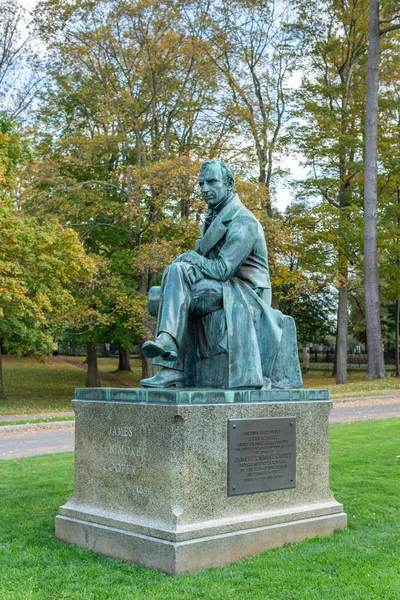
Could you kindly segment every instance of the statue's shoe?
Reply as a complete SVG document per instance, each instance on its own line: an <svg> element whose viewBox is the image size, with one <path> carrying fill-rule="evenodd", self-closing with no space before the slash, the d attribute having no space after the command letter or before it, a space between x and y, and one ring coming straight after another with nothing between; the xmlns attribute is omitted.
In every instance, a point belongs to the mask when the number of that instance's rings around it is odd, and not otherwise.
<svg viewBox="0 0 400 600"><path fill-rule="evenodd" d="M165 332L161 332L154 341L147 341L143 344L142 349L144 355L148 358L154 358L160 355L162 359L169 362L174 362L178 357L178 349L171 335Z"/></svg>
<svg viewBox="0 0 400 600"><path fill-rule="evenodd" d="M178 370L174 369L165 368L160 371L153 377L141 380L140 383L143 387L161 388L172 387L180 388L184 387L185 379L183 371Z"/></svg>

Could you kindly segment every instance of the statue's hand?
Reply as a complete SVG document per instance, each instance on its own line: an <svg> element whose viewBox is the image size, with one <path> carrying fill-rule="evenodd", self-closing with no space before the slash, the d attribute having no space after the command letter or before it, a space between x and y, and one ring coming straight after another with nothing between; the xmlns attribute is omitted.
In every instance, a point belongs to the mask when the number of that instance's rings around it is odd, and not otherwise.
<svg viewBox="0 0 400 600"><path fill-rule="evenodd" d="M186 262L194 266L200 266L201 262L201 256L197 253L194 251L188 251L183 254L177 257L174 261L175 262Z"/></svg>

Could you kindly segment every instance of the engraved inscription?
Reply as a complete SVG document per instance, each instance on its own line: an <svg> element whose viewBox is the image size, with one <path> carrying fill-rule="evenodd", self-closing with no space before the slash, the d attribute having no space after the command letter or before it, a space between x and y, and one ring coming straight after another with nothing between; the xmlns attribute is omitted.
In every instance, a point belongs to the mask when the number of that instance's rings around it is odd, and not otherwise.
<svg viewBox="0 0 400 600"><path fill-rule="evenodd" d="M137 466L124 463L115 462L110 462L103 466L104 471L106 471L131 475L131 474L136 475L136 467Z"/></svg>
<svg viewBox="0 0 400 600"><path fill-rule="evenodd" d="M101 444L102 462L102 467L103 471L111 474L116 474L130 478L134 484L133 489L136 493L141 495L146 493L146 489L142 483L137 479L140 477L140 469L144 460L145 456L144 448L136 442L135 435L135 427L128 425L117 425L113 424L108 426L106 432L106 440Z"/></svg>
<svg viewBox="0 0 400 600"><path fill-rule="evenodd" d="M104 443L104 453L111 455L121 455L128 456L136 458L142 458L142 451L140 447L139 447L117 443Z"/></svg>
<svg viewBox="0 0 400 600"><path fill-rule="evenodd" d="M295 487L295 431L296 421L294 417L278 417L280 418L257 419L228 419L228 496L275 490Z"/></svg>
<svg viewBox="0 0 400 600"><path fill-rule="evenodd" d="M108 431L108 435L113 436L133 437L133 427L129 426L117 426L113 425L112 427L111 425Z"/></svg>

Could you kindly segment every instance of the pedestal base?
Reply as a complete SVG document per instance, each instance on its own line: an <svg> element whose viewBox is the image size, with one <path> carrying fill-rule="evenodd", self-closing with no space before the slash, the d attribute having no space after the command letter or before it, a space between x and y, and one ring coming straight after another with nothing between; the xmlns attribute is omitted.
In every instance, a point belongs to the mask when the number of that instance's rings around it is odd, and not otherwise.
<svg viewBox="0 0 400 600"><path fill-rule="evenodd" d="M336 514L299 520L213 536L177 543L142 535L67 517L57 516L56 521L56 536L65 541L107 556L162 570L168 574L173 575L209 567L226 565L248 556L256 555L275 547L317 536L330 536L335 530L346 528L347 518L345 513L341 512Z"/></svg>
<svg viewBox="0 0 400 600"><path fill-rule="evenodd" d="M166 396L158 390L151 391L143 403L143 390L123 390L124 401L112 400L121 390L78 390L79 399L73 402L76 418L75 485L73 494L56 519L56 536L64 541L110 556L161 570L172 575L207 567L228 564L243 557L258 554L270 548L316 536L326 536L346 526L346 515L329 490L328 473L328 418L331 405L325 392L308 394L306 390L284 392L277 402L276 392L249 391L225 392L220 390L168 391L168 404L159 400ZM228 424L233 419L273 419L277 417L292 419L296 426L294 488L230 495L228 487ZM257 478L284 469L289 452L275 451L265 431L249 431L250 445L256 446L250 469ZM216 394L220 403L195 404L196 399L215 401ZM92 395L104 395L103 399L89 400ZM159 398L156 404L150 404L152 396ZM279 479L280 475L269 475L269 479ZM300 392L302 400L292 400ZM282 464L271 462L271 456ZM229 450L237 452L238 446Z"/></svg>

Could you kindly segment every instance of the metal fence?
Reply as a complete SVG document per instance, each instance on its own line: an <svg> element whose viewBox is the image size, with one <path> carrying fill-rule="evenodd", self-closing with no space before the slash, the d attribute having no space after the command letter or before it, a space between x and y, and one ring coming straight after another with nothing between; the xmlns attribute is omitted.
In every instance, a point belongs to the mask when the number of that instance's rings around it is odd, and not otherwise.
<svg viewBox="0 0 400 600"><path fill-rule="evenodd" d="M65 356L86 356L86 344L77 345L71 344L67 342L59 342L57 352L54 354L59 354ZM103 344L99 344L97 347L97 352L99 357L118 357L119 354L118 349L118 345L110 343ZM129 354L133 357L138 355L139 349L139 345L134 343L131 347Z"/></svg>
<svg viewBox="0 0 400 600"><path fill-rule="evenodd" d="M308 355L308 359L310 366L314 364L324 364L328 365L334 363L334 349L330 348L322 349L307 348ZM86 345L72 345L61 341L58 346L58 354L68 356L86 356ZM347 356L347 364L361 367L366 365L368 356L366 352L356 352L349 350ZM118 357L118 346L115 344L98 344L98 356L103 357ZM385 365L395 365L396 361L395 353L395 349L389 349L384 351ZM133 344L129 353L131 357L137 357L139 350L139 344ZM304 365L304 352L305 348L299 348L299 359L301 364Z"/></svg>
<svg viewBox="0 0 400 600"><path fill-rule="evenodd" d="M308 357L310 365L317 363L333 364L334 362L335 354L333 349L317 350L312 348L308 350L309 357ZM367 365L368 355L366 351L356 352L349 350L347 354L347 364L361 367ZM384 351L384 360L386 365L395 365L396 363L395 349L389 349ZM304 348L299 348L299 359L302 365L304 363Z"/></svg>

